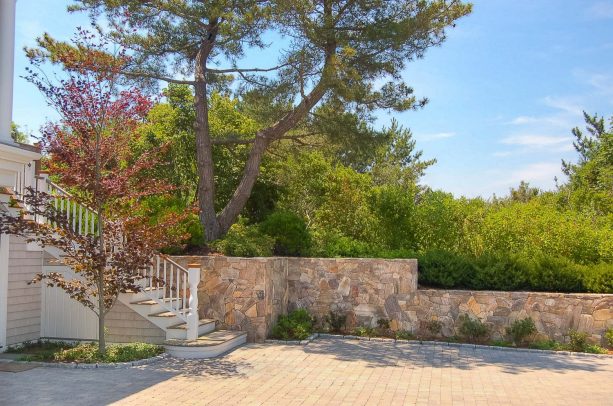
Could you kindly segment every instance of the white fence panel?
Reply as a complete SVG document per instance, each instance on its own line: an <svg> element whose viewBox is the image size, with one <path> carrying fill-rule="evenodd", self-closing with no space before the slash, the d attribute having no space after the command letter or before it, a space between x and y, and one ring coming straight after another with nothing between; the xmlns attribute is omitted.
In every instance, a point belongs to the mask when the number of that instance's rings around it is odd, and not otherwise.
<svg viewBox="0 0 613 406"><path fill-rule="evenodd" d="M51 338L89 340L97 340L98 336L98 321L95 313L78 302L72 299L61 289L56 287L54 288L45 286L43 281L41 333L41 337ZM60 272L68 278L73 278L74 274L68 267L50 266L43 266L44 272Z"/></svg>

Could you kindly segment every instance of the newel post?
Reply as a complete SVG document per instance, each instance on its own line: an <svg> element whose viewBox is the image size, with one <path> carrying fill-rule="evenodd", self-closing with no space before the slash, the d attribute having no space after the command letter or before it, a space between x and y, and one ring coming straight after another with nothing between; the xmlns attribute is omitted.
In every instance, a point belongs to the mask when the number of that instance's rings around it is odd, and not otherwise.
<svg viewBox="0 0 613 406"><path fill-rule="evenodd" d="M189 312L187 318L187 340L196 340L198 337L199 317L198 312L198 286L200 279L201 265L197 263L188 264L189 303Z"/></svg>

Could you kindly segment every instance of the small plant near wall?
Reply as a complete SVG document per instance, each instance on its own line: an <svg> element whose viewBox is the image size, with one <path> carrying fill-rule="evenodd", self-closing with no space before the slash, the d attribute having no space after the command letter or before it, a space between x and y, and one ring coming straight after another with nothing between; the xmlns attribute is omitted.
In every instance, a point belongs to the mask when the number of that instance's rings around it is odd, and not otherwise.
<svg viewBox="0 0 613 406"><path fill-rule="evenodd" d="M395 336L393 331L391 330L390 325L390 321L387 319L378 319L376 332L378 336L389 337L393 337Z"/></svg>
<svg viewBox="0 0 613 406"><path fill-rule="evenodd" d="M415 335L409 331L405 330L400 330L395 332L395 338L398 340L412 340L416 339Z"/></svg>
<svg viewBox="0 0 613 406"><path fill-rule="evenodd" d="M329 330L329 332L338 334L343 333L346 329L347 315L330 311L328 315L325 316L325 322Z"/></svg>
<svg viewBox="0 0 613 406"><path fill-rule="evenodd" d="M313 318L306 309L297 309L287 315L281 315L278 320L277 324L273 328L272 335L274 339L291 340L303 340L309 337L313 331L314 320Z"/></svg>
<svg viewBox="0 0 613 406"><path fill-rule="evenodd" d="M462 337L469 342L474 343L480 343L486 341L489 335L489 328L478 319L472 319L469 315L465 314L460 316L461 325L460 326L459 332Z"/></svg>
<svg viewBox="0 0 613 406"><path fill-rule="evenodd" d="M377 335L375 329L371 327L367 326L360 326L362 327L357 327L354 331L354 335L360 337L373 337Z"/></svg>
<svg viewBox="0 0 613 406"><path fill-rule="evenodd" d="M524 319L514 321L511 325L506 328L506 332L516 346L523 345L531 341L534 335L537 331L533 318L529 317Z"/></svg>
<svg viewBox="0 0 613 406"><path fill-rule="evenodd" d="M608 328L605 334L605 339L607 346L611 349L613 349L613 328Z"/></svg>
<svg viewBox="0 0 613 406"><path fill-rule="evenodd" d="M589 334L585 332L581 332L574 330L570 330L568 334L569 342L567 346L568 350L578 352L582 352L593 353L597 354L606 353L607 351L601 347L597 345L590 344L588 341Z"/></svg>
<svg viewBox="0 0 613 406"><path fill-rule="evenodd" d="M425 327L431 337L439 337L442 331L442 324L443 323L438 320L430 320L425 323Z"/></svg>

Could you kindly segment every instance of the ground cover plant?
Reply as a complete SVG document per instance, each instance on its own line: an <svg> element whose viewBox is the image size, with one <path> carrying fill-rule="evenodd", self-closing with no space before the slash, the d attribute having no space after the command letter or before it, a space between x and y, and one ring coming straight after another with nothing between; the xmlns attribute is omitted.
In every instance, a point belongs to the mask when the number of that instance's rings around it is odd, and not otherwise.
<svg viewBox="0 0 613 406"><path fill-rule="evenodd" d="M163 347L157 345L144 343L110 344L106 349L105 353L100 352L97 343L76 343L45 341L39 341L24 344L24 345L11 349L7 352L22 354L24 355L18 359L25 361L60 362L95 363L106 363L127 362L150 358L160 354L164 352Z"/></svg>
<svg viewBox="0 0 613 406"><path fill-rule="evenodd" d="M286 315L281 315L272 330L272 337L276 339L287 340L303 340L312 335L314 326L314 319L306 309L297 309Z"/></svg>

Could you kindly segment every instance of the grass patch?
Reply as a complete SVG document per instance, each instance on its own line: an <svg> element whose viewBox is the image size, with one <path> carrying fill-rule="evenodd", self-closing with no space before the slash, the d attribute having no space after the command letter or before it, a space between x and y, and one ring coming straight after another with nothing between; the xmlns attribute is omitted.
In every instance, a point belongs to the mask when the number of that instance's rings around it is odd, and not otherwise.
<svg viewBox="0 0 613 406"><path fill-rule="evenodd" d="M18 359L24 361L61 362L94 363L104 363L127 362L150 358L160 354L164 351L163 347L156 345L144 343L112 344L107 346L107 350L104 355L99 352L97 343L83 343L77 344L62 342L38 341L39 342L28 343L16 348L10 349L6 351L24 355Z"/></svg>

